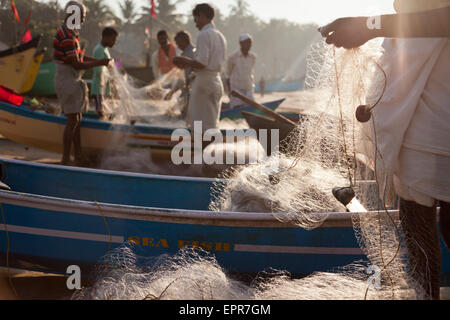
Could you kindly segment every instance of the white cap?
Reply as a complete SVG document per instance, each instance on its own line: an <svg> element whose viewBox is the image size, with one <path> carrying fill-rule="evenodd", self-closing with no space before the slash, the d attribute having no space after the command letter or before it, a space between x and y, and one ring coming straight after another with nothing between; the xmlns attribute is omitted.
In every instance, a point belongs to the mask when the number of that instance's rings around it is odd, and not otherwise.
<svg viewBox="0 0 450 320"><path fill-rule="evenodd" d="M239 42L243 42L247 40L252 39L251 35L247 33L243 33L245 34L240 35L239 40Z"/></svg>

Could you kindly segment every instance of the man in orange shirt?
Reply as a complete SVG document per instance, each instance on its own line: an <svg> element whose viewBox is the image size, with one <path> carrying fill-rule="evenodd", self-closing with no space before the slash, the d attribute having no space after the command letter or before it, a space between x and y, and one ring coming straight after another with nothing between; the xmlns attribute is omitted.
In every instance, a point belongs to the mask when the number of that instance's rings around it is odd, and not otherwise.
<svg viewBox="0 0 450 320"><path fill-rule="evenodd" d="M174 44L169 41L168 33L164 30L160 30L157 35L158 43L160 44L160 48L153 54L152 59L152 66L154 75L156 79L165 74L171 71L175 66L172 59L176 57L176 48Z"/></svg>

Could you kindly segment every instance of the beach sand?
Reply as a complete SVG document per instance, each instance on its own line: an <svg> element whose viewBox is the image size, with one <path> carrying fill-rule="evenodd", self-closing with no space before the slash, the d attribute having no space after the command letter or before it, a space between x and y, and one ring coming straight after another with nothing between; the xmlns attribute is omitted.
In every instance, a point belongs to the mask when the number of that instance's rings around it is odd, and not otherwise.
<svg viewBox="0 0 450 320"><path fill-rule="evenodd" d="M20 270L0 268L0 300L54 300L69 299L73 293L73 291L68 290L66 284L67 277L62 275L49 274ZM60 160L60 155L21 145L7 140L0 135L0 157L46 163L58 163ZM273 100L287 97L287 99L278 111L289 112L300 110L299 103L302 99L298 99L295 93L274 93L269 94L262 98L257 93L257 100L260 102ZM450 300L450 288L441 288L441 298L444 300ZM86 281L81 285L89 285Z"/></svg>

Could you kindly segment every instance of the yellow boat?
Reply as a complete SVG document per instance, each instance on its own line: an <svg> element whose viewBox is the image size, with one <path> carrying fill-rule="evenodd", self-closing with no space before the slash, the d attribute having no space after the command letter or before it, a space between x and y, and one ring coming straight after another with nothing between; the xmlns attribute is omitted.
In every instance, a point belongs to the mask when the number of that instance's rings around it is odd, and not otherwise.
<svg viewBox="0 0 450 320"><path fill-rule="evenodd" d="M26 43L18 46L12 47L6 50L0 52L0 85L10 89L19 94L23 94L31 90L36 79L45 51L37 52L37 48L40 42L41 37L39 36Z"/></svg>

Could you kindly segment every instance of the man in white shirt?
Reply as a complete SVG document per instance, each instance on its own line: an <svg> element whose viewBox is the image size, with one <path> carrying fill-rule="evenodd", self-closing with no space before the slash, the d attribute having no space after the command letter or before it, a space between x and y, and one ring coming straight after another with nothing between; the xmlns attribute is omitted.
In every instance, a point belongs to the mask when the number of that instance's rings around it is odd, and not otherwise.
<svg viewBox="0 0 450 320"><path fill-rule="evenodd" d="M226 72L227 76L227 81L230 91L236 91L242 94L252 100L254 100L254 79L253 72L256 62L256 55L250 51L252 46L252 39L250 35L246 33L239 36L240 49L231 54L228 60ZM244 103L238 98L230 95L230 104L232 109L243 105Z"/></svg>
<svg viewBox="0 0 450 320"><path fill-rule="evenodd" d="M342 18L320 29L327 43L346 48L355 48L376 37L397 38L419 38L412 41L386 39L384 44L385 52L383 62L390 62L389 75L396 74L395 78L389 82L385 94L388 98L383 98L373 111L373 119L377 133L377 152L383 160L377 164L386 167L384 176L394 176L385 179L379 184L385 186L393 183L400 200L400 218L407 248L411 276L423 289L429 298L438 300L440 296L440 280L442 261L436 207L440 202L440 213L439 218L441 235L447 247L441 250L450 249L450 145L449 112L450 84L448 76L450 72L450 50L448 17L450 13L450 0L436 0L418 1L396 0L394 4L399 15L381 15L381 28L370 30L366 27L368 17ZM408 81L413 83L413 90L404 86ZM408 71L419 69L415 76L411 76ZM423 59L422 52L429 53Z"/></svg>
<svg viewBox="0 0 450 320"><path fill-rule="evenodd" d="M193 14L196 25L200 32L197 39L196 53L194 59L186 57L175 57L174 64L178 67L183 69L191 67L196 71L196 77L193 83L189 103L188 125L194 129L194 121L202 121L202 130L214 129L219 127L219 123L222 97L224 93L224 89L220 74L225 63L226 57L226 38L215 27L213 23L215 12L213 8L208 4L198 4L193 11Z"/></svg>

